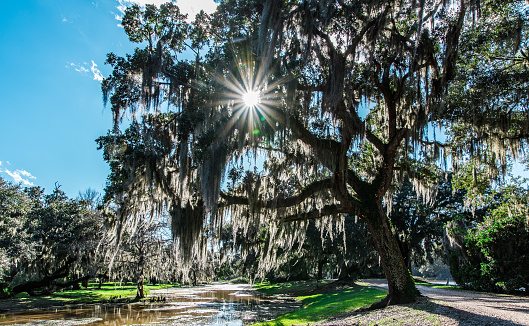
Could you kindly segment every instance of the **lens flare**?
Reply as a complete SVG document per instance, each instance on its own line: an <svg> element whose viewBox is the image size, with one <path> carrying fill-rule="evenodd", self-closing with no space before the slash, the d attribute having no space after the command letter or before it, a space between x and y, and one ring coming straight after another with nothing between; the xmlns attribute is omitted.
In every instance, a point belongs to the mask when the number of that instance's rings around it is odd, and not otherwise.
<svg viewBox="0 0 529 326"><path fill-rule="evenodd" d="M291 77L279 77L263 65L264 59L256 60L252 52L246 49L234 52L234 61L232 66L228 67L224 72L215 76L215 80L220 87L218 106L224 109L228 118L221 132L226 134L235 133L247 139L253 144L273 135L284 123L282 115L278 114L285 102L284 92L286 84Z"/></svg>

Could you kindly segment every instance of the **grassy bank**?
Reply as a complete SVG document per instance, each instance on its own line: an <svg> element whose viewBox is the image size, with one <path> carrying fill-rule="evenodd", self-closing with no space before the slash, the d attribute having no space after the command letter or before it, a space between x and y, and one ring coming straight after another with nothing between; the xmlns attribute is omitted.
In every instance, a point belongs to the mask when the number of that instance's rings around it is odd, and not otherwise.
<svg viewBox="0 0 529 326"><path fill-rule="evenodd" d="M288 294L294 297L302 303L303 307L300 309L277 317L274 321L255 324L261 326L305 325L309 323L314 323L326 320L332 317L344 314L368 305L381 299L386 295L386 291L353 284L335 283L326 282L317 284L309 281L310 282L290 282L278 284L261 283L256 285L257 290L268 295L283 293Z"/></svg>
<svg viewBox="0 0 529 326"><path fill-rule="evenodd" d="M88 288L77 290L67 290L44 296L30 296L26 293L19 294L13 298L4 300L0 300L0 312L14 311L18 311L39 308L46 308L56 306L83 304L88 304L112 302L128 302L135 298L137 288L135 284L123 285L120 286L119 283L104 283L100 290L97 283L91 283ZM150 290L161 289L174 286L170 284L168 285L144 285L146 296Z"/></svg>

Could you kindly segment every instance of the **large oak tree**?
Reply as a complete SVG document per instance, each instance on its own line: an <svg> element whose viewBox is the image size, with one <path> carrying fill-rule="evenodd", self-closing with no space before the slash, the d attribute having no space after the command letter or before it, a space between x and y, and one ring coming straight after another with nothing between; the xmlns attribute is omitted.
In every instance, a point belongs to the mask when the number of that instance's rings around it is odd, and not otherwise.
<svg viewBox="0 0 529 326"><path fill-rule="evenodd" d="M187 23L174 4L129 8L123 19L123 26L131 41L145 46L124 58L109 53L108 62L114 69L112 75L103 81L104 98L110 100L116 124L115 131L99 141L113 170L107 190L107 200L117 203L119 222L149 212L169 212L173 220L175 236L182 244L193 242L196 253L203 252L202 230L207 222L217 227L228 216L240 228L249 232L262 225L270 225L272 242L295 238L308 219L321 219L328 224L331 218L353 213L364 221L370 230L388 281L389 293L379 306L413 301L418 294L399 247L387 210L397 183L406 173L424 199L430 198L427 185L436 183L427 165L442 159L443 146L430 132L442 123L455 118L445 114L448 87L458 72L458 52L462 33L472 28L480 13L480 2L472 0L450 1L383 1L371 0L267 1L222 1L211 18L201 12L193 23ZM135 126L136 138L123 137L117 127L125 111L143 116L142 127ZM194 61L180 60L185 49L195 57ZM250 169L244 159L259 157L252 165Z"/></svg>

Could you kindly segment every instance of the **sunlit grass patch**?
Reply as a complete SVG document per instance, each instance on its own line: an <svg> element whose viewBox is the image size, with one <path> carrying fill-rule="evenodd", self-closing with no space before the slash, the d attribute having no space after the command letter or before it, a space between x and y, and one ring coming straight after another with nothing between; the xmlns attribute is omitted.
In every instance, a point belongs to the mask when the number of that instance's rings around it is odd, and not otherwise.
<svg viewBox="0 0 529 326"><path fill-rule="evenodd" d="M288 313L279 316L273 321L256 324L255 325L267 326L292 325L303 325L323 321L334 316L347 313L357 309L371 304L382 299L388 293L382 290L363 286L356 285L351 288L335 292L301 296L295 298L301 301L303 306L301 309ZM278 284L276 285L266 285L265 289L269 291L280 289L290 289L295 287L302 288L302 284L288 284L286 285Z"/></svg>
<svg viewBox="0 0 529 326"><path fill-rule="evenodd" d="M119 285L119 283L103 283L100 289L97 283L90 283L88 287L78 290L69 290L57 291L50 295L40 296L31 296L24 292L17 295L14 298L24 302L40 302L43 304L56 302L64 304L91 303L104 302L113 299L129 300L135 298L137 291L137 287L135 284ZM164 284L150 285L146 284L144 287L144 291L147 296L151 290L170 288L168 287L178 286L178 284Z"/></svg>
<svg viewBox="0 0 529 326"><path fill-rule="evenodd" d="M81 304L93 304L113 302L130 302L135 299L137 289L136 284L132 283L107 283L103 283L99 290L99 283L89 283L88 288L83 288L79 290L65 290L55 292L49 295L31 296L26 293L21 293L12 298L0 300L0 311L22 310ZM144 285L144 291L147 296L151 290L169 288L180 285L179 283L170 284Z"/></svg>
<svg viewBox="0 0 529 326"><path fill-rule="evenodd" d="M267 295L272 295L278 293L292 293L313 290L315 287L327 284L331 282L330 280L324 280L322 281L297 281L278 283L270 283L268 282L256 283L255 286L257 290Z"/></svg>
<svg viewBox="0 0 529 326"><path fill-rule="evenodd" d="M417 285L426 286L434 288L442 289L455 290L463 290L457 285L447 285L431 283L427 281L425 281L421 279L416 278L415 280L415 284Z"/></svg>

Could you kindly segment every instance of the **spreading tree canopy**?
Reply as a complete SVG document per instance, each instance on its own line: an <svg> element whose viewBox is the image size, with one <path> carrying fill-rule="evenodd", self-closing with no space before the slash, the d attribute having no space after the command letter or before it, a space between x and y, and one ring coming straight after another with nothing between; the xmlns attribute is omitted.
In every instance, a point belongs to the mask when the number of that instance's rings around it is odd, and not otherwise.
<svg viewBox="0 0 529 326"><path fill-rule="evenodd" d="M454 104L449 112L447 106L451 82L461 73L458 58L462 35L468 35L480 20L481 7L497 5L523 6L523 2L463 0L379 1L375 0L233 1L220 1L217 12L210 16L200 13L193 23L187 23L174 4L128 8L122 23L129 38L141 46L125 58L109 53L107 63L113 67L113 73L103 81L104 99L110 101L116 125L114 131L98 140L112 169L106 200L117 205L116 225L122 225L141 215L168 212L172 220L174 235L183 247L194 248L188 253L200 256L204 251L203 232L205 225L220 226L225 218L231 219L236 227L250 233L264 225L269 227L271 241L294 242L308 225L307 220L316 218L322 228L348 213L358 216L370 230L388 281L388 296L379 304L384 305L413 301L418 294L399 247L387 212L395 186L406 174L426 201L433 197L428 186L436 181L430 167L444 159L448 153L432 131L463 116ZM123 134L117 128L125 112L131 112L136 122ZM194 60L182 60L182 50L193 54ZM474 113L485 116L490 113L484 109ZM273 257L273 252L262 252L263 257Z"/></svg>

